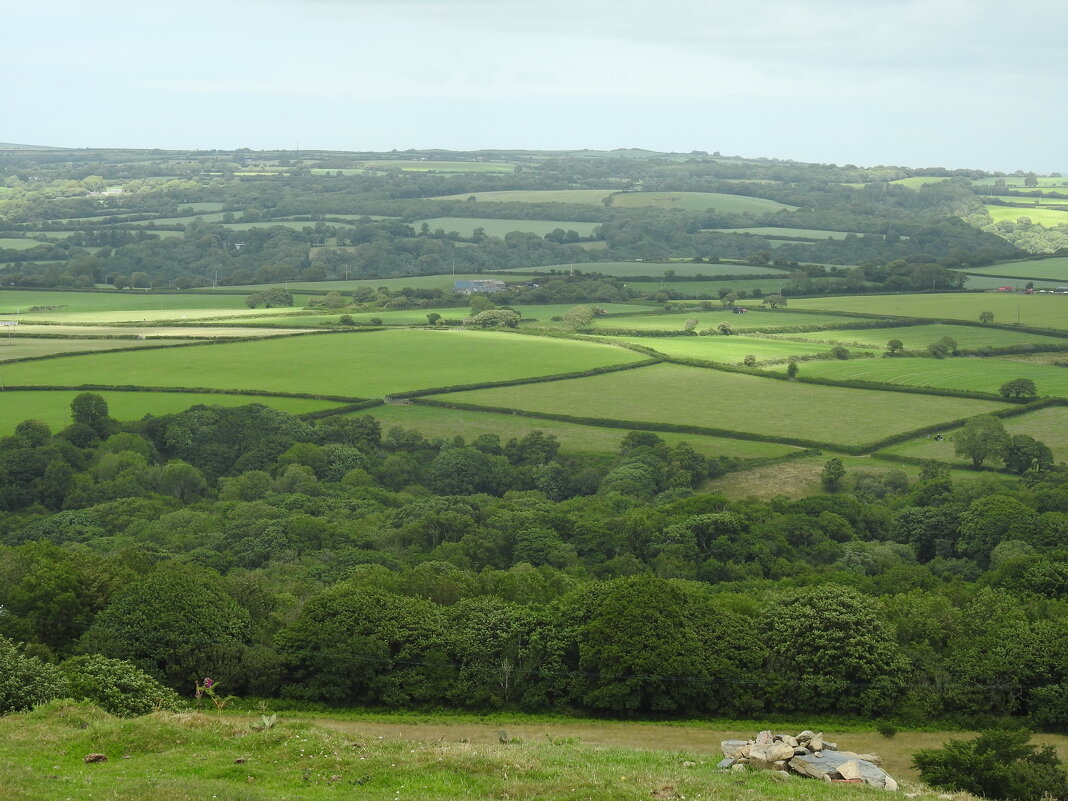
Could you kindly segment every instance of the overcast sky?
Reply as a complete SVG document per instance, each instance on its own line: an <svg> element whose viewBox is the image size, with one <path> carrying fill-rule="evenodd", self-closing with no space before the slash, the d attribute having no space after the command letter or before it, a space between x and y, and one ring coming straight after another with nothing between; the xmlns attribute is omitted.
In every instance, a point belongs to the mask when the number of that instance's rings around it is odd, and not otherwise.
<svg viewBox="0 0 1068 801"><path fill-rule="evenodd" d="M1065 37L1068 31L1066 0L783 0L181 0L1 0L4 47L0 49L0 141L79 147L408 149L558 148L693 150L835 163L1068 171Z"/></svg>

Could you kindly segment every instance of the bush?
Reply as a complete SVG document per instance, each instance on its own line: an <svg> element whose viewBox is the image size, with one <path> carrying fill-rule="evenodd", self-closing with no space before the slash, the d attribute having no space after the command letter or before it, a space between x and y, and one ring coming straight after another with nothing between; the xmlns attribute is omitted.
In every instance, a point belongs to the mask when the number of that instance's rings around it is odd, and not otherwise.
<svg viewBox="0 0 1068 801"><path fill-rule="evenodd" d="M1045 797L1056 799L1068 799L1068 777L1060 766L1054 746L1037 746L1029 744L1030 733L1026 731L993 730L985 732L975 739L966 741L956 740L947 742L942 749L923 749L913 756L913 766L919 770L922 781L933 787L957 791L964 791L994 799L1006 799L1012 801L1039 801Z"/></svg>
<svg viewBox="0 0 1068 801"><path fill-rule="evenodd" d="M58 667L69 683L69 694L71 698L89 700L109 713L120 716L130 716L143 715L161 709L176 711L180 708L180 700L177 694L129 662L95 655L72 657Z"/></svg>
<svg viewBox="0 0 1068 801"><path fill-rule="evenodd" d="M896 735L898 731L897 727L892 724L883 722L876 727L876 730L879 734L888 739L892 738Z"/></svg>
<svg viewBox="0 0 1068 801"><path fill-rule="evenodd" d="M23 647L0 635L0 715L29 709L36 705L66 695L67 685L65 678L55 667L25 653Z"/></svg>

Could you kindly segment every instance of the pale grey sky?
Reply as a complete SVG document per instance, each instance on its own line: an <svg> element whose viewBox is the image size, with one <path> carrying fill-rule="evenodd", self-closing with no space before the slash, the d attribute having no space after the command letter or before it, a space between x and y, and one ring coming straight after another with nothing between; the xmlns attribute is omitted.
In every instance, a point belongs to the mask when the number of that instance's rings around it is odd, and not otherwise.
<svg viewBox="0 0 1068 801"><path fill-rule="evenodd" d="M32 4L2 0L5 46L0 52L0 141L85 147L406 149L559 148L694 150L821 162L1068 171L1063 136L1066 126L1064 37L1068 31L1068 1L1035 0L1018 7L1001 0L320 0L42 0Z"/></svg>

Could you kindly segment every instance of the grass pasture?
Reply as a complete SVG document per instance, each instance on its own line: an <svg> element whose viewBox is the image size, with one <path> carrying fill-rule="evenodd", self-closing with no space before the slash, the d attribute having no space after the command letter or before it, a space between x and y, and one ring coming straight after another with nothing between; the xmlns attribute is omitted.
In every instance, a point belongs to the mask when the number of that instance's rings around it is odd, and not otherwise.
<svg viewBox="0 0 1068 801"><path fill-rule="evenodd" d="M19 251L28 250L46 244L32 239L20 238L0 238L0 249L15 250Z"/></svg>
<svg viewBox="0 0 1068 801"><path fill-rule="evenodd" d="M1045 344L1060 345L1068 349L1068 339L989 327L941 324L933 324L890 328L837 330L789 335L791 339L800 339L830 343L840 343L848 346L855 343L863 347L885 350L886 345L892 338L901 341L906 349L918 350L947 336L955 340L960 348L973 349L988 347L1019 346L1030 344Z"/></svg>
<svg viewBox="0 0 1068 801"><path fill-rule="evenodd" d="M502 237L511 232L533 233L543 237L557 229L572 230L583 236L590 236L599 224L594 222L477 218L444 217L413 221L412 226L418 230L425 222L431 231L441 229L447 232L455 231L464 236L470 236L475 228L482 228L487 236Z"/></svg>
<svg viewBox="0 0 1068 801"><path fill-rule="evenodd" d="M242 319L268 315L278 317L305 314L304 310L299 307L284 310L272 309L252 309L246 308L145 308L116 309L105 311L69 311L62 309L55 311L43 311L22 316L29 321L69 324L99 324L144 323L158 324L166 322L180 325L190 321L202 322L218 320L236 324Z"/></svg>
<svg viewBox="0 0 1068 801"><path fill-rule="evenodd" d="M1027 282L1031 282L1035 290L1050 289L1055 289L1060 286L1068 285L1068 280L1056 281L1026 278L1008 278L989 275L978 275L966 273L967 281L966 285L969 290L995 290L1007 285L1020 292L1025 292Z"/></svg>
<svg viewBox="0 0 1068 801"><path fill-rule="evenodd" d="M573 269L575 273L589 274L596 273L622 278L639 277L660 277L669 271L678 276L756 275L771 275L782 273L784 282L788 279L789 272L773 267L765 267L731 263L696 263L687 261L673 262L637 262L595 262L551 265L533 268L518 268L496 271L501 274L514 273L569 273ZM675 284L665 283L665 288L670 288Z"/></svg>
<svg viewBox="0 0 1068 801"><path fill-rule="evenodd" d="M760 310L758 302L755 307L745 314L736 314L727 309L714 309L710 311L690 311L669 314L611 318L599 318L594 321L594 329L615 328L654 330L682 330L689 319L697 319L697 330L716 329L720 323L726 323L735 331L771 331L777 328L793 326L815 326L833 323L850 322L852 318L836 315L791 314L787 311Z"/></svg>
<svg viewBox="0 0 1068 801"><path fill-rule="evenodd" d="M371 169L398 169L403 171L418 172L477 173L513 173L516 164L508 162L477 162L455 161L411 160L386 160L363 161L365 167ZM335 172L333 169L325 172Z"/></svg>
<svg viewBox="0 0 1068 801"><path fill-rule="evenodd" d="M143 341L127 339L86 339L64 338L38 338L22 336L8 337L0 333L0 361L43 356L55 354L91 352L126 349L134 347L156 347L181 343L182 339Z"/></svg>
<svg viewBox="0 0 1068 801"><path fill-rule="evenodd" d="M978 321L980 312L992 311L995 322L1061 330L1068 330L1068 296L990 292L986 293L967 293L908 295L849 296L791 299L790 306L800 309L816 309L830 313L837 311L870 314L891 317L911 317L961 320L967 322Z"/></svg>
<svg viewBox="0 0 1068 801"><path fill-rule="evenodd" d="M613 194L614 190L606 189L573 189L569 190L503 190L450 195L433 198L441 200L467 200L473 196L476 201L497 202L552 203L562 203L601 206L607 198ZM471 211L476 211L478 207L473 207Z"/></svg>
<svg viewBox="0 0 1068 801"><path fill-rule="evenodd" d="M758 288L764 295L778 293L789 279L785 276L781 278L761 278L723 279L715 281L679 281L665 282L663 286L664 291L676 295L683 295L688 300L711 300L718 305L720 289L750 293ZM627 285L644 293L653 294L661 288L653 282L635 282ZM760 297L756 298L743 298L739 304L747 307L760 305Z"/></svg>
<svg viewBox="0 0 1068 801"><path fill-rule="evenodd" d="M1062 256L1043 259L1034 259L1001 263L987 267L971 268L967 269L969 274L1001 276L1008 276L1021 279L1043 279L1051 281L1061 281L1068 286L1068 257Z"/></svg>
<svg viewBox="0 0 1068 801"><path fill-rule="evenodd" d="M1068 211L1062 211L1055 208L1022 208L988 204L984 207L994 222L1005 220L1016 221L1022 217L1030 218L1031 222L1039 225L1051 227L1068 223Z"/></svg>
<svg viewBox="0 0 1068 801"><path fill-rule="evenodd" d="M730 233L749 234L766 237L788 237L798 240L806 240L845 239L850 232L795 228L759 227L752 227L748 228L720 229L709 229L719 233Z"/></svg>
<svg viewBox="0 0 1068 801"><path fill-rule="evenodd" d="M29 319L36 319L43 315L92 313L117 311L121 312L147 310L240 309L245 308L245 296L208 293L148 293L138 290L97 292L20 290L0 290L0 314L13 315L17 312ZM33 306L47 307L54 306L59 308L52 312L27 312Z"/></svg>
<svg viewBox="0 0 1068 801"><path fill-rule="evenodd" d="M814 376L839 380L858 380L911 386L997 393L999 386L1017 378L1026 377L1034 380L1040 396L1068 396L1068 370L1048 365L1024 364L1005 359L960 357L939 360L926 358L889 358L809 362L801 365L800 376Z"/></svg>
<svg viewBox="0 0 1068 801"><path fill-rule="evenodd" d="M650 348L670 357L700 359L731 364L741 364L747 355L752 354L760 361L788 358L792 356L808 356L827 353L833 346L811 342L799 342L752 337L741 335L737 336L690 336L649 338L645 337L622 337L617 340Z"/></svg>
<svg viewBox="0 0 1068 801"><path fill-rule="evenodd" d="M1006 407L998 402L811 385L707 369L663 364L628 371L540 384L451 393L439 397L444 400L489 406L636 422L662 422L754 433L774 437L807 439L847 445L874 442L892 434L906 432L926 425L960 419Z"/></svg>
<svg viewBox="0 0 1068 801"><path fill-rule="evenodd" d="M7 365L5 371L9 385L135 384L152 387L202 387L320 394L350 397L381 397L390 393L468 383L505 380L578 371L636 361L645 357L618 347L587 342L538 338L517 334L459 331L398 330L378 332L336 333L306 337L283 337L260 341L225 343L141 352L113 352Z"/></svg>
<svg viewBox="0 0 1068 801"><path fill-rule="evenodd" d="M785 209L793 210L797 207L758 197L720 193L692 192L624 192L612 195L612 206L619 208L653 207L667 209L680 209L697 212L713 209L725 213L748 214L763 214Z"/></svg>
<svg viewBox="0 0 1068 801"><path fill-rule="evenodd" d="M953 178L946 176L937 177L927 176L913 176L892 181L890 183L894 185L903 186L917 190L926 185L931 184L935 184L951 180Z"/></svg>
<svg viewBox="0 0 1068 801"><path fill-rule="evenodd" d="M511 438L521 438L532 431L539 430L557 437L564 452L617 453L626 430L575 424L552 420L539 420L519 415L451 409L415 404L389 404L356 414L370 414L380 421L384 431L395 426L416 430L428 437L450 438L458 434L470 441L483 434L497 434L504 443ZM780 444L685 434L663 432L658 435L671 446L686 441L698 452L707 456L728 456L747 459L778 457L793 451L794 447Z"/></svg>
<svg viewBox="0 0 1068 801"><path fill-rule="evenodd" d="M359 287L385 287L393 291L406 287L417 289L452 289L455 281L484 279L495 276L479 273L459 273L455 275L445 274L388 278L371 278L314 282L309 281L303 282L295 281L286 283L290 290L320 294L325 294L331 291L350 292ZM240 296L233 296L236 304L243 305L245 294L261 291L279 286L275 283L225 287L228 291L244 293ZM212 294L209 286L197 290L195 294ZM295 302L299 302L299 298L295 297Z"/></svg>
<svg viewBox="0 0 1068 801"><path fill-rule="evenodd" d="M110 391L94 391L106 399L111 417L121 421L139 420L147 414L158 415L176 413L198 404L225 406L238 406L257 403L295 414L312 412L339 405L335 402L309 399L244 395L170 392ZM36 419L46 423L56 432L71 424L70 403L80 392L63 390L9 391L0 392L0 435L7 435L13 432L16 425L26 419ZM8 373L10 366L0 367L0 373Z"/></svg>
<svg viewBox="0 0 1068 801"><path fill-rule="evenodd" d="M1025 434L1041 441L1051 448L1056 462L1068 461L1068 407L1048 407L1004 420L1005 429L1012 435ZM883 453L907 456L925 459L934 459L945 462L970 466L972 461L955 455L952 437L958 428L945 433L945 440L939 441L933 438L921 437L884 449Z"/></svg>

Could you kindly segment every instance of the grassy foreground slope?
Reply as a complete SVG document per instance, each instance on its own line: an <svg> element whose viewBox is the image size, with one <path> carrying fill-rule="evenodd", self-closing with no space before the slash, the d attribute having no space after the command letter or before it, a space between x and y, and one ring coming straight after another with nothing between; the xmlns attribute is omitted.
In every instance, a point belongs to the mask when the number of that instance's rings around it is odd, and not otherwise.
<svg viewBox="0 0 1068 801"><path fill-rule="evenodd" d="M29 386L101 384L127 384L152 387L201 387L334 395L349 397L376 397L409 390L573 372L641 360L645 357L615 346L566 340L550 340L515 334L465 331L396 330L392 331L341 333L166 349L148 352L132 351L65 357L45 361L17 363L5 367L8 384Z"/></svg>
<svg viewBox="0 0 1068 801"><path fill-rule="evenodd" d="M560 801L612 801L641 798L796 801L850 801L875 798L878 791L796 778L778 779L766 771L740 775L714 771L719 755L706 749L665 747L654 736L632 747L585 744L578 739L548 734L506 744L477 742L447 735L435 740L413 740L328 730L307 722L286 720L266 731L254 731L249 720L211 715L158 713L135 719L117 719L87 705L56 701L31 712L0 717L0 761L5 765L3 781L5 801L48 801L72 798L168 801L215 798L236 801L314 801L321 799L357 798L375 801L521 798ZM82 759L89 753L105 753L108 761L86 764ZM686 730L695 739L717 740L716 731L700 738L700 730Z"/></svg>
<svg viewBox="0 0 1068 801"><path fill-rule="evenodd" d="M788 302L795 309L816 309L829 312L849 312L879 315L972 321L978 321L980 312L989 311L993 313L995 323L1010 324L1068 330L1068 296L1035 294L1029 295L1010 293L983 293L979 294L951 294L847 296L793 299Z"/></svg>
<svg viewBox="0 0 1068 801"><path fill-rule="evenodd" d="M441 400L587 417L680 424L762 434L768 436L823 441L847 446L877 441L885 437L924 426L991 412L1007 405L998 402L812 385L676 365L656 365L635 370L556 382L454 393L438 396Z"/></svg>

